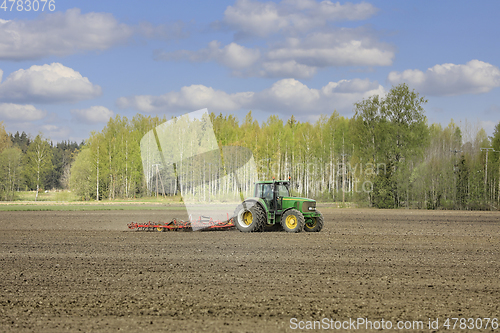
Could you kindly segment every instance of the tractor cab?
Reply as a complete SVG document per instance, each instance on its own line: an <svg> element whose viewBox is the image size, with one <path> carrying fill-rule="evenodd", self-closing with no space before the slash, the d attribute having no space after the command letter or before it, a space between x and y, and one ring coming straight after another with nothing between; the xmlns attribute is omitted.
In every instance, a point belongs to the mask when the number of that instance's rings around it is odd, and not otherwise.
<svg viewBox="0 0 500 333"><path fill-rule="evenodd" d="M266 204L270 211L277 213L282 210L282 201L284 197L290 197L290 188L289 190L290 183L287 181L271 181L266 182L257 182L255 185L254 197L261 198Z"/></svg>

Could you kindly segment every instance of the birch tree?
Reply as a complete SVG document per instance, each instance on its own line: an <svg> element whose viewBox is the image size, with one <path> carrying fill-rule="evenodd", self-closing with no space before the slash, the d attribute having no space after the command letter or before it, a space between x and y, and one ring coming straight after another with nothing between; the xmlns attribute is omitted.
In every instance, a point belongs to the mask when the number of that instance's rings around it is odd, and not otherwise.
<svg viewBox="0 0 500 333"><path fill-rule="evenodd" d="M35 202L38 198L38 195L41 185L43 186L45 179L45 177L52 168L52 151L48 142L39 134L29 146L25 158L25 177L29 186L36 189Z"/></svg>

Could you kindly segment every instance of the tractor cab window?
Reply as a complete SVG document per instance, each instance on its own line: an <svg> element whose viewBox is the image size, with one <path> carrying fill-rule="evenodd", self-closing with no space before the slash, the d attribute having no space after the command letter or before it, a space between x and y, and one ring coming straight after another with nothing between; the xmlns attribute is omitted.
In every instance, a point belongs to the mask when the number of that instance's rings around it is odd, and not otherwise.
<svg viewBox="0 0 500 333"><path fill-rule="evenodd" d="M280 197L290 197L288 187L284 184L278 184L277 187L277 196Z"/></svg>
<svg viewBox="0 0 500 333"><path fill-rule="evenodd" d="M267 200L272 200L273 196L272 188L272 184L259 184L259 187L258 185L256 196Z"/></svg>

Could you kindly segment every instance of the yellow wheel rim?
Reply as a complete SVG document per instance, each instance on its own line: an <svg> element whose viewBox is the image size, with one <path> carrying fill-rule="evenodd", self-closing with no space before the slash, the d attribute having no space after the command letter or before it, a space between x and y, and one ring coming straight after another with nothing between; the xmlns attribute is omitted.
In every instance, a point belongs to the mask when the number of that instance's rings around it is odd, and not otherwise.
<svg viewBox="0 0 500 333"><path fill-rule="evenodd" d="M292 215L288 215L290 216L287 216L285 221L286 225L289 229L293 229L296 228L297 224L297 220L296 216Z"/></svg>
<svg viewBox="0 0 500 333"><path fill-rule="evenodd" d="M163 230L163 228L161 227L157 227L157 231L162 232Z"/></svg>
<svg viewBox="0 0 500 333"><path fill-rule="evenodd" d="M248 211L243 214L243 222L248 226L252 224L253 220L253 216L251 212L249 211Z"/></svg>

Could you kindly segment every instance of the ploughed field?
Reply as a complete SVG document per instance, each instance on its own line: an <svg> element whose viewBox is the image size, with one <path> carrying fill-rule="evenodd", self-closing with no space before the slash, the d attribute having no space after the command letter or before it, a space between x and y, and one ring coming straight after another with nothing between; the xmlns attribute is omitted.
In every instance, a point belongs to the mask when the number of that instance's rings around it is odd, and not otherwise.
<svg viewBox="0 0 500 333"><path fill-rule="evenodd" d="M184 211L0 212L0 331L50 331L220 331L224 332L291 331L291 319L295 323L327 319L343 321L360 318L376 321L427 321L439 318L441 326L446 318L500 318L500 212L482 212L352 209L333 209L320 206L325 219L323 232L290 234L285 232L243 233L236 230L204 232L140 232L127 230L128 222L169 221L173 218L186 218Z"/></svg>

